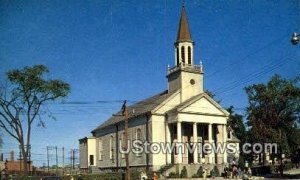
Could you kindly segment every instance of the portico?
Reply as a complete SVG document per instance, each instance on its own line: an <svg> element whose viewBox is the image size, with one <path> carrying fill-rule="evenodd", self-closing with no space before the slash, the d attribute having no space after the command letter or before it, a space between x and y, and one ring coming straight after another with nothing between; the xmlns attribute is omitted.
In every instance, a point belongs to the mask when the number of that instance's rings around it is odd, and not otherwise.
<svg viewBox="0 0 300 180"><path fill-rule="evenodd" d="M192 114L184 114L178 113L178 119L168 119L166 126L169 126L165 129L167 130L166 136L170 136L166 138L171 143L176 143L176 148L169 159L167 163L180 164L220 164L227 163L227 156L226 152L214 152L212 146L218 147L217 145L221 146L226 143L227 140L226 115L222 116L212 116ZM216 121L211 121L214 117ZM186 117L183 119L181 118Z"/></svg>

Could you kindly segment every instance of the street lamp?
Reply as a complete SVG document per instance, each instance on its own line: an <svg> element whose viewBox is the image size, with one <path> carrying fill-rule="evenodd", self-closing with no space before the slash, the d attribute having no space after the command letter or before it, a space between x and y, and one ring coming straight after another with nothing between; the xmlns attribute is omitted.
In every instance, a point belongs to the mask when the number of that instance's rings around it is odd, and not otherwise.
<svg viewBox="0 0 300 180"><path fill-rule="evenodd" d="M295 32L292 34L291 43L294 45L298 44L299 40L299 37L300 35Z"/></svg>

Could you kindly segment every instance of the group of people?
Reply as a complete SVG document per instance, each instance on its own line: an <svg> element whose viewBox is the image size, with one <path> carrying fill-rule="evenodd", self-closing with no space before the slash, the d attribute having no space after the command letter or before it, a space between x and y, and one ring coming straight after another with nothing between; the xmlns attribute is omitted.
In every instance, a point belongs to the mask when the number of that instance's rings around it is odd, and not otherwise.
<svg viewBox="0 0 300 180"><path fill-rule="evenodd" d="M229 178L233 179L231 178L245 179L245 180L250 178L252 174L251 168L250 167L246 167L242 170L241 168L234 164L228 167L224 167L223 179L224 178Z"/></svg>

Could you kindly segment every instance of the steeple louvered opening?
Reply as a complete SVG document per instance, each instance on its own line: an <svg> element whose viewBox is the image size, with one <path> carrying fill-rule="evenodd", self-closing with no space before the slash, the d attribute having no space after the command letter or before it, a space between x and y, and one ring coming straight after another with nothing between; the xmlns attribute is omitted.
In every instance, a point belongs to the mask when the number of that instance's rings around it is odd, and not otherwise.
<svg viewBox="0 0 300 180"><path fill-rule="evenodd" d="M188 64L191 65L192 64L191 57L191 48L192 47L188 46Z"/></svg>
<svg viewBox="0 0 300 180"><path fill-rule="evenodd" d="M181 48L181 60L184 65L185 63L185 49L183 45Z"/></svg>

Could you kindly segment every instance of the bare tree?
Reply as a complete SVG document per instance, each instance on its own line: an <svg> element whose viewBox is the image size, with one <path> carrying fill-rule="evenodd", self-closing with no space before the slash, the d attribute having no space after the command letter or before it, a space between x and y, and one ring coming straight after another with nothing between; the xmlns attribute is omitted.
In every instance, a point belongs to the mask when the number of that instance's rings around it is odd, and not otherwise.
<svg viewBox="0 0 300 180"><path fill-rule="evenodd" d="M59 80L44 79L43 75L48 72L48 68L43 65L36 65L32 67L26 67L22 69L12 70L6 73L8 82L0 88L0 127L12 137L20 144L21 153L23 157L23 170L25 175L28 174L28 161L31 135L33 122L37 119L39 125L44 126L44 122L41 117L41 113L46 111L41 110L43 105L47 102L57 100L57 99L66 97L70 91L70 85L64 82Z"/></svg>

